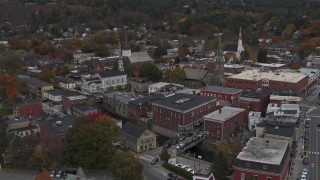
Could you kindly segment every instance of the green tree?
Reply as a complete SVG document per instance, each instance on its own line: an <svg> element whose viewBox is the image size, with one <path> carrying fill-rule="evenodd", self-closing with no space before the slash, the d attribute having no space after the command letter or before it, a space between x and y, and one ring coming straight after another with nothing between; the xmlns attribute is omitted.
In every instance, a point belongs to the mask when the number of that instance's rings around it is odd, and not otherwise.
<svg viewBox="0 0 320 180"><path fill-rule="evenodd" d="M120 153L116 153L112 158L112 162L109 169L110 169L114 176L115 180L142 180L143 178L142 173L143 167L139 160L138 160L136 156L129 152L118 152Z"/></svg>
<svg viewBox="0 0 320 180"><path fill-rule="evenodd" d="M95 55L99 57L105 57L110 56L110 53L106 45L98 45L95 50Z"/></svg>
<svg viewBox="0 0 320 180"><path fill-rule="evenodd" d="M258 62L262 63L266 63L267 61L267 50L263 48L260 48L258 52L257 59Z"/></svg>
<svg viewBox="0 0 320 180"><path fill-rule="evenodd" d="M168 162L169 158L170 158L170 154L168 152L167 148L162 148L160 155L160 159L166 162Z"/></svg>
<svg viewBox="0 0 320 180"><path fill-rule="evenodd" d="M221 151L218 151L218 152L215 157L214 162L212 166L213 171L216 179L219 180L224 180L228 179L226 178L228 171L228 167L227 160Z"/></svg>
<svg viewBox="0 0 320 180"><path fill-rule="evenodd" d="M103 115L97 115L95 116L85 117L77 120L77 121L68 133L66 137L67 141L66 150L70 152L73 156L72 163L78 166L94 168L106 168L111 162L111 160L115 153L115 150L113 146L113 143L118 141L120 136L119 127L114 123L110 117Z"/></svg>
<svg viewBox="0 0 320 180"><path fill-rule="evenodd" d="M156 59L158 59L163 55L167 54L167 48L163 46L158 46L160 47L155 48L153 54Z"/></svg>
<svg viewBox="0 0 320 180"><path fill-rule="evenodd" d="M56 75L54 71L44 70L45 71L41 72L40 77L41 80L47 82L51 83L53 82Z"/></svg>
<svg viewBox="0 0 320 180"><path fill-rule="evenodd" d="M140 76L143 77L144 77L151 81L154 81L162 79L162 75L163 75L162 71L158 69L155 65L150 63L147 63L143 65L140 71Z"/></svg>
<svg viewBox="0 0 320 180"><path fill-rule="evenodd" d="M186 76L184 69L183 69L179 67L171 71L169 78L170 82L176 83L180 83L184 81L183 80L187 77Z"/></svg>

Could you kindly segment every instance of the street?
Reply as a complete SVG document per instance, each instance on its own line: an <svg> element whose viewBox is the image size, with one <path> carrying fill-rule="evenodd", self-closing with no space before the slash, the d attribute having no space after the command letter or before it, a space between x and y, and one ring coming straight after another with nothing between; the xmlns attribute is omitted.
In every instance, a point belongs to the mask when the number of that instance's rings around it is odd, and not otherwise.
<svg viewBox="0 0 320 180"><path fill-rule="evenodd" d="M320 138L320 128L317 126L320 125L320 109L318 108L314 110L313 110L307 114L307 117L310 116L311 122L310 120L309 137L310 137L308 149L309 164L307 167L309 170L308 175L309 173L309 179L318 179L320 178L319 173L320 164L319 166L320 154L319 156L320 144L319 142Z"/></svg>

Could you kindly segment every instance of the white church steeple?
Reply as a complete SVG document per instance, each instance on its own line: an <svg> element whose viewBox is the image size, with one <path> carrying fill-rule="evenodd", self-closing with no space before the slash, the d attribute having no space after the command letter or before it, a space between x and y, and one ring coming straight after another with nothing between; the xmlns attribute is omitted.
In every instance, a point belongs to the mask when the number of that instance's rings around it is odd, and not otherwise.
<svg viewBox="0 0 320 180"><path fill-rule="evenodd" d="M123 62L122 51L121 47L121 43L119 43L119 52L118 67L119 72L120 71L124 71Z"/></svg>
<svg viewBox="0 0 320 180"><path fill-rule="evenodd" d="M241 58L241 54L244 50L245 51L243 46L242 43L241 26L240 28L239 35L238 44L237 51L236 55L238 60L242 59Z"/></svg>

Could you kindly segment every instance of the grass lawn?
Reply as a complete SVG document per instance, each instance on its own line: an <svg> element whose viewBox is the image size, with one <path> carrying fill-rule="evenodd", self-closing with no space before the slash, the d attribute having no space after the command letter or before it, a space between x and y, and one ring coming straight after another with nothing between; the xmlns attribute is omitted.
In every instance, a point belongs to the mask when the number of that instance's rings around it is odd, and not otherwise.
<svg viewBox="0 0 320 180"><path fill-rule="evenodd" d="M14 114L13 113L12 109L8 108L0 108L0 117L2 116L6 116Z"/></svg>

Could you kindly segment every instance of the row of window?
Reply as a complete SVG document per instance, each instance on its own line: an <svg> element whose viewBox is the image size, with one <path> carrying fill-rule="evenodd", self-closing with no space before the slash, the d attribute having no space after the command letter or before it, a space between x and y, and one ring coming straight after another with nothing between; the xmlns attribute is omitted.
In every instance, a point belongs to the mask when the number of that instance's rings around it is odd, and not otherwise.
<svg viewBox="0 0 320 180"><path fill-rule="evenodd" d="M115 80L112 79L110 84L115 84L115 81ZM107 80L105 82L107 86L109 84L109 80ZM120 80L118 79L117 78L116 82L119 83L120 83ZM121 80L122 84L124 81L124 80L122 77Z"/></svg>
<svg viewBox="0 0 320 180"><path fill-rule="evenodd" d="M223 95L221 94L205 93L202 93L202 95L212 97L223 98ZM224 98L227 99L227 95L224 95Z"/></svg>
<svg viewBox="0 0 320 180"><path fill-rule="evenodd" d="M245 173L241 173L241 180L246 180L246 178ZM251 180L258 180L258 175L249 176L253 179ZM266 180L271 180L271 177L266 177Z"/></svg>

